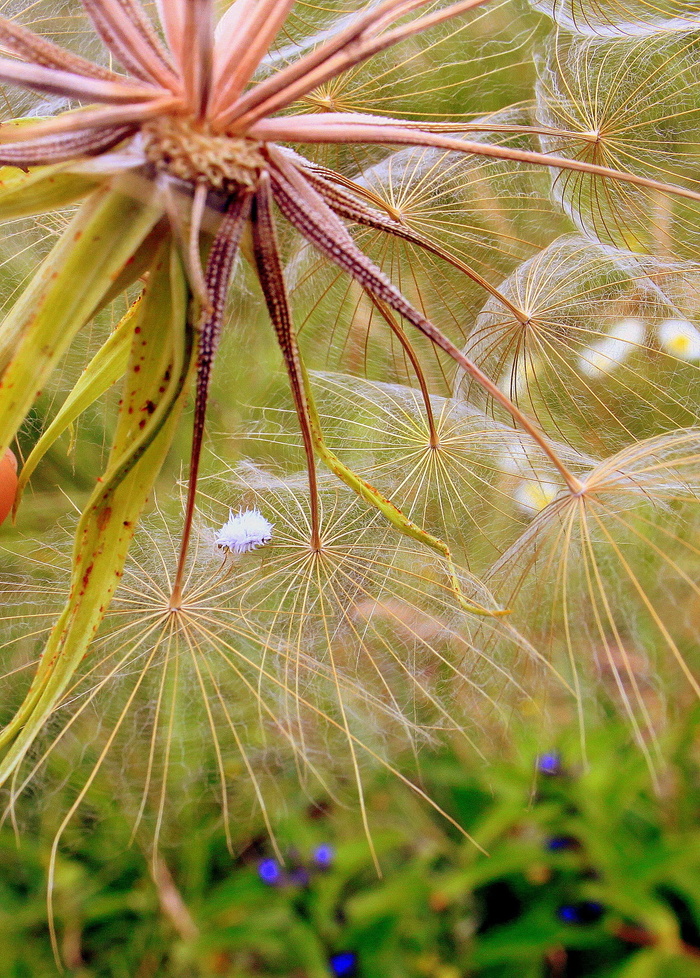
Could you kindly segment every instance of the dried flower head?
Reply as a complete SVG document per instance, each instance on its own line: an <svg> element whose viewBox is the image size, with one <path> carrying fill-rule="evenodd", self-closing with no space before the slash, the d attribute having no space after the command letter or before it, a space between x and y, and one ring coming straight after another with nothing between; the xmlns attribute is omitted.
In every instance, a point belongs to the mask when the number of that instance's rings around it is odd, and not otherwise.
<svg viewBox="0 0 700 978"><path fill-rule="evenodd" d="M488 578L494 589L504 588L509 601L515 600L513 590L524 592L527 615L517 622L525 632L538 634L538 645L565 674L580 699L579 719L583 736L585 714L583 703L590 696L594 679L620 704L652 768L659 763L658 736L665 720L664 686L675 707L700 694L698 675L698 529L700 525L698 429L688 429L642 440L604 461L582 477L583 491L575 497L562 493L539 512L526 532L497 561Z"/></svg>

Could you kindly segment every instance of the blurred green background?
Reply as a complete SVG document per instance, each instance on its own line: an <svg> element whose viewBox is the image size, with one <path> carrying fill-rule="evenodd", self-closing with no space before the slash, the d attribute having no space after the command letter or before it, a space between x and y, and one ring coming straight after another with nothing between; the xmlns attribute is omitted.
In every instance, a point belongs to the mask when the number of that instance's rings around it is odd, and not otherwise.
<svg viewBox="0 0 700 978"><path fill-rule="evenodd" d="M277 826L280 861L258 816L240 816L234 825L234 856L226 849L218 806L195 793L177 815L179 845L164 849L157 865L128 838L130 830L111 795L83 810L70 826L58 860L54 913L65 968L75 976L286 976L318 978L329 976L551 978L693 978L700 975L700 829L697 816L700 769L692 731L698 716L690 716L666 741L670 760L655 794L640 751L629 745L627 732L613 721L590 736L590 768L581 770L565 731L549 751L535 753L523 729L510 756L476 770L450 749L420 758L420 785L489 852L485 854L394 778L382 774L367 779L368 816L383 875L377 877L356 809L340 807L327 797L304 795L292 778L280 788L287 801ZM48 936L44 871L62 807L58 793L48 806L36 805L17 842L7 824L0 834L0 974L19 978L56 974Z"/></svg>

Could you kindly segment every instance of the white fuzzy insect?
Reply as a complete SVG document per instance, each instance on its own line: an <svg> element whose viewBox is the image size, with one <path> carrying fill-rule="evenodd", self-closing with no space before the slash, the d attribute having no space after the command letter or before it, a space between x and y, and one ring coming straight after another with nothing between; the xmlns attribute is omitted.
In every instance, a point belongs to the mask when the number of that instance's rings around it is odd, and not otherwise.
<svg viewBox="0 0 700 978"><path fill-rule="evenodd" d="M235 514L231 510L228 521L221 528L216 539L216 545L221 549L237 554L245 553L263 546L269 542L272 536L273 526L260 512L256 507L252 509L242 510Z"/></svg>

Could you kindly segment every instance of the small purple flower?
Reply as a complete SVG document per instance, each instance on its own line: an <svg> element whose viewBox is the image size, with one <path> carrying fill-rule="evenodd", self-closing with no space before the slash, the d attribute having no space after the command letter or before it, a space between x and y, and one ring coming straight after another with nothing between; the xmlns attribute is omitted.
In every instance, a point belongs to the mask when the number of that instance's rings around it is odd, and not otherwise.
<svg viewBox="0 0 700 978"><path fill-rule="evenodd" d="M335 858L335 850L330 844L321 844L314 849L312 858L316 866L322 869L329 869L332 865Z"/></svg>
<svg viewBox="0 0 700 978"><path fill-rule="evenodd" d="M550 776L555 776L561 773L561 758L558 752L549 752L543 754L538 757L536 765L538 772Z"/></svg>
<svg viewBox="0 0 700 978"><path fill-rule="evenodd" d="M273 886L280 883L282 876L282 870L277 860L269 858L261 861L258 867L258 873L260 878L266 885Z"/></svg>
<svg viewBox="0 0 700 978"><path fill-rule="evenodd" d="M585 925L594 923L598 921L602 915L604 911L603 905L596 901L579 901L581 902L561 906L558 910L558 917L562 922L574 925Z"/></svg>
<svg viewBox="0 0 700 978"><path fill-rule="evenodd" d="M354 952L344 951L331 956L329 964L332 972L338 978L351 978L356 972L357 957Z"/></svg>
<svg viewBox="0 0 700 978"><path fill-rule="evenodd" d="M580 844L578 840L572 836L564 835L560 836L552 836L545 841L545 845L546 849L553 852L558 851L574 851L580 849Z"/></svg>

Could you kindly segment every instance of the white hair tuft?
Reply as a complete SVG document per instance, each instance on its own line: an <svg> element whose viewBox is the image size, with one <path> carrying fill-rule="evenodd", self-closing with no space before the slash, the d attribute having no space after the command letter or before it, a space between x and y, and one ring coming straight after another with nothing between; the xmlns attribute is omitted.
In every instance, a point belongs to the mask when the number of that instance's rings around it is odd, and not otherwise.
<svg viewBox="0 0 700 978"><path fill-rule="evenodd" d="M230 511L229 519L221 528L216 539L216 545L221 549L237 554L245 553L263 546L269 542L272 536L273 526L260 512L257 508L241 510L236 514Z"/></svg>

